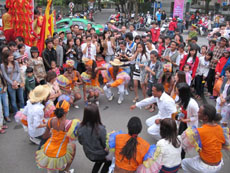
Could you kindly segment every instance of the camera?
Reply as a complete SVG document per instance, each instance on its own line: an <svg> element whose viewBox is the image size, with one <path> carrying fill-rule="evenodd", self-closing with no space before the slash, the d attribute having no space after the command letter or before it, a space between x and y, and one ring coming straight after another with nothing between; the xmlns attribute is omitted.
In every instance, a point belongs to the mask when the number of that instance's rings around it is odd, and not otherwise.
<svg viewBox="0 0 230 173"><path fill-rule="evenodd" d="M180 112L177 112L172 114L172 119L179 121L181 119L185 117L184 113Z"/></svg>

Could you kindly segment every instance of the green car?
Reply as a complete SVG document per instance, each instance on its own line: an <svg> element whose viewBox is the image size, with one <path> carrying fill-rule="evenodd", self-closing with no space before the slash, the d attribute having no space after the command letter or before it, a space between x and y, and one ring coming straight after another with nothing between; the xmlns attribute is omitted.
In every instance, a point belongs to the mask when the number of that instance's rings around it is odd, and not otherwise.
<svg viewBox="0 0 230 173"><path fill-rule="evenodd" d="M55 31L59 33L60 31L64 31L65 32L70 29L70 26L73 25L77 24L78 26L82 26L86 31L87 29L87 24L90 23L91 23L93 28L95 28L97 34L100 34L98 33L103 32L103 26L99 24L94 23L88 20L80 18L63 18L65 19L61 19L61 20L56 22L56 27Z"/></svg>

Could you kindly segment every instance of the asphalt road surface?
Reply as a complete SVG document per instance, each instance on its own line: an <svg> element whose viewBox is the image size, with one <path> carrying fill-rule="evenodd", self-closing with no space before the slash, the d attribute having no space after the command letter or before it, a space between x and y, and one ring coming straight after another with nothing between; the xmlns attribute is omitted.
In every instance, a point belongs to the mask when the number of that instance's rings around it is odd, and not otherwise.
<svg viewBox="0 0 230 173"><path fill-rule="evenodd" d="M0 173L36 173L47 172L37 168L35 161L35 151L37 150L37 146L31 143L28 136L24 131L22 127L13 121L8 124L9 128L5 134L0 135ZM126 128L128 120L133 116L137 116L141 118L143 126L143 129L140 135L151 144L154 144L155 142L151 136L147 134L147 128L145 124L146 119L152 116L157 112L151 113L143 109L142 110L138 109L131 111L130 112L129 107L133 104L132 101L134 98L134 93L130 91L130 95L125 97L124 102L120 105L117 104L118 97L117 94L117 90L113 90L115 94L114 101L108 102L104 95L100 96L100 111L102 122L106 127L108 133L113 130L120 130L127 131L127 128ZM87 159L83 152L82 146L76 141L77 146L76 151L76 155L71 167L75 169L75 172L80 173L90 173L93 165L93 163ZM80 109L71 108L67 118L71 119L76 118L82 120L84 103L82 99L79 102ZM230 156L229 152L223 151L224 165L220 173L228 173L230 169ZM106 22L112 10L107 10L97 14L95 18L98 23ZM204 37L200 39L200 44L208 43ZM185 156L188 157L192 157L197 153L190 153ZM142 99L142 95L139 90L139 98ZM214 104L213 101L208 100L208 102ZM181 169L180 172L184 172ZM199 103L200 106L202 103Z"/></svg>

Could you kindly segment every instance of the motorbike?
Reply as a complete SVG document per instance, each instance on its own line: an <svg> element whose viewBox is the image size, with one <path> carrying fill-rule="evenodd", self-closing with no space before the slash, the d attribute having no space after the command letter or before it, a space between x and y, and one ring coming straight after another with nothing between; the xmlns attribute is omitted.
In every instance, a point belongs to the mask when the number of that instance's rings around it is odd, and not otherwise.
<svg viewBox="0 0 230 173"><path fill-rule="evenodd" d="M168 29L169 25L168 23L164 23L161 27L160 30L160 34L163 35L167 33L168 33Z"/></svg>

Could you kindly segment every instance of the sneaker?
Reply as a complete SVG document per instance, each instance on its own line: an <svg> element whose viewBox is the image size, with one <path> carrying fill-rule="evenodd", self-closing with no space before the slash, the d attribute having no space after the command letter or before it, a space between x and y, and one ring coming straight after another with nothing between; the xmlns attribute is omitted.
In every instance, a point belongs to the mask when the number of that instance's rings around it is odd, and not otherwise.
<svg viewBox="0 0 230 173"><path fill-rule="evenodd" d="M70 173L74 173L74 169L70 169L69 172Z"/></svg>
<svg viewBox="0 0 230 173"><path fill-rule="evenodd" d="M74 105L75 108L78 109L79 109L79 106L78 105Z"/></svg>
<svg viewBox="0 0 230 173"><path fill-rule="evenodd" d="M38 145L40 145L40 140L36 138L32 137L30 137L30 141L35 144Z"/></svg>
<svg viewBox="0 0 230 173"><path fill-rule="evenodd" d="M124 101L119 98L118 100L118 104L120 104Z"/></svg>
<svg viewBox="0 0 230 173"><path fill-rule="evenodd" d="M99 101L97 101L95 102L98 107L99 105Z"/></svg>
<svg viewBox="0 0 230 173"><path fill-rule="evenodd" d="M120 92L118 90L117 94L120 95Z"/></svg>
<svg viewBox="0 0 230 173"><path fill-rule="evenodd" d="M110 101L112 101L114 97L114 94L113 94L107 99Z"/></svg>
<svg viewBox="0 0 230 173"><path fill-rule="evenodd" d="M128 96L129 95L128 90L125 90L125 95Z"/></svg>
<svg viewBox="0 0 230 173"><path fill-rule="evenodd" d="M211 96L208 98L212 99L216 99L218 97L214 96Z"/></svg>

